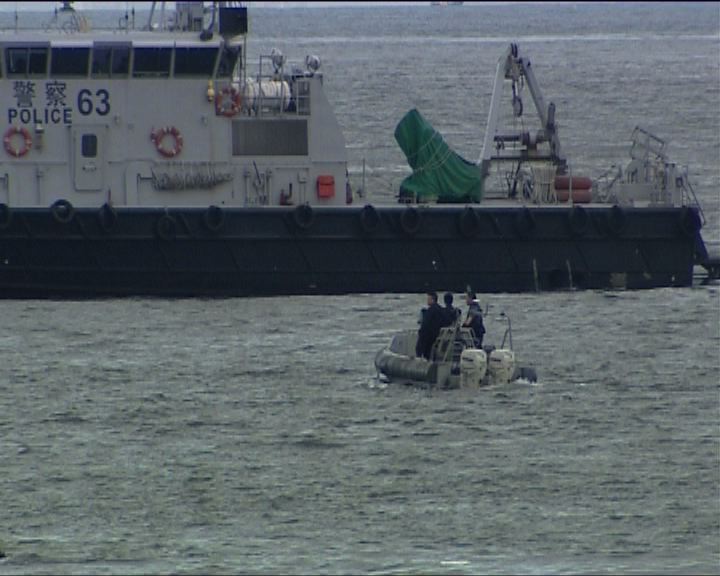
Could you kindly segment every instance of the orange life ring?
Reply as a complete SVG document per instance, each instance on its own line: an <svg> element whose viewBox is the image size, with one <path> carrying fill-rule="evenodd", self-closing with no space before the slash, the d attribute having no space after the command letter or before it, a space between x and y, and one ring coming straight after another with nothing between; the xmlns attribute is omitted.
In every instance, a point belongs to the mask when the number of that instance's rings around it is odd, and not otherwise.
<svg viewBox="0 0 720 576"><path fill-rule="evenodd" d="M7 153L15 157L22 157L28 153L32 146L32 138L30 132L24 127L12 126L4 133L4 146ZM23 139L23 143L21 147L17 147L13 146L13 137L16 135L21 135Z"/></svg>
<svg viewBox="0 0 720 576"><path fill-rule="evenodd" d="M151 131L151 139L154 143L158 152L165 157L171 158L179 155L183 147L183 138L180 132L176 127L172 126L173 127L166 127ZM173 143L172 147L168 148L163 145L163 141L167 135L173 137Z"/></svg>
<svg viewBox="0 0 720 576"><path fill-rule="evenodd" d="M217 94L215 98L215 102L216 114L231 117L236 115L240 110L242 106L242 95L237 89L229 85L222 88Z"/></svg>

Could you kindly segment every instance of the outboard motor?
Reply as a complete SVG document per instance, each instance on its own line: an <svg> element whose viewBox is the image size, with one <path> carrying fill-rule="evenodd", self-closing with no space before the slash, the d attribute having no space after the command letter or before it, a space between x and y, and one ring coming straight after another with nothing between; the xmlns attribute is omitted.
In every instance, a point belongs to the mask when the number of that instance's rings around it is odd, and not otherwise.
<svg viewBox="0 0 720 576"><path fill-rule="evenodd" d="M503 349L497 349L492 351L488 360L488 371L490 384L507 384L512 380L515 370L515 358L513 350Z"/></svg>
<svg viewBox="0 0 720 576"><path fill-rule="evenodd" d="M487 355L483 350L477 349L466 349L462 351L460 359L460 386L463 388L476 388L481 385L486 374L487 368Z"/></svg>

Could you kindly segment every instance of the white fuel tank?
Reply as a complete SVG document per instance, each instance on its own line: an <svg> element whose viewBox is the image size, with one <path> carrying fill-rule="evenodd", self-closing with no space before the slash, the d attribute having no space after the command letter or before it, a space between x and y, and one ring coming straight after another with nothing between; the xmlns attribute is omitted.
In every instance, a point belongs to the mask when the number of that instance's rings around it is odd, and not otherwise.
<svg viewBox="0 0 720 576"><path fill-rule="evenodd" d="M461 353L460 362L460 384L462 388L475 388L480 386L486 374L487 368L487 355L483 350L477 349L466 349Z"/></svg>
<svg viewBox="0 0 720 576"><path fill-rule="evenodd" d="M255 110L260 106L265 109L286 111L289 106L291 95L290 85L287 81L266 80L256 81L248 78L243 89L243 105L246 109Z"/></svg>
<svg viewBox="0 0 720 576"><path fill-rule="evenodd" d="M496 349L491 352L488 361L488 370L489 380L491 384L505 384L510 382L515 370L515 359L513 351L506 349Z"/></svg>

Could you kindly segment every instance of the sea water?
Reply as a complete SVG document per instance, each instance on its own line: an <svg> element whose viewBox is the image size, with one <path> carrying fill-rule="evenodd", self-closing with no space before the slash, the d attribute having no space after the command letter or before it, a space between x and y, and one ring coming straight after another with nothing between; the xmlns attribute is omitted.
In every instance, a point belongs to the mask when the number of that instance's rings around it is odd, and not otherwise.
<svg viewBox="0 0 720 576"><path fill-rule="evenodd" d="M414 327L425 296L412 294L234 299L111 299L95 301L0 301L0 547L1 574L292 573L648 573L720 573L720 285L699 283L688 289L480 295L490 343L503 338L502 310L512 318L514 348L522 364L536 367L540 380L474 391L438 391L385 383L374 373L373 358L395 331ZM530 59L547 101L555 101L561 142L575 173L594 177L614 163L626 163L631 131L637 124L668 140L671 159L687 167L706 216L705 239L720 239L720 7L716 4L466 4L460 7L398 6L250 9L249 64L275 47L300 64L307 53L321 56L325 87L348 142L352 182L359 189L365 163L365 202L393 201L400 180L410 172L391 134L405 111L416 106L458 153L474 161L480 154L497 59L511 41Z"/></svg>

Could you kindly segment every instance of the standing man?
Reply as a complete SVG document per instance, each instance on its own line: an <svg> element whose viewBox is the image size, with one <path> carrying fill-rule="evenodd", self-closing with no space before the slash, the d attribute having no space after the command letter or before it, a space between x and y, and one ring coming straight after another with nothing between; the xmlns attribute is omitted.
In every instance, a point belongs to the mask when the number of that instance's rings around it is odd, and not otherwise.
<svg viewBox="0 0 720 576"><path fill-rule="evenodd" d="M427 302L428 308L424 310L422 322L418 333L418 337L416 347L416 356L429 359L433 344L438 335L443 324L443 311L437 301L438 297L436 292L427 292Z"/></svg>
<svg viewBox="0 0 720 576"><path fill-rule="evenodd" d="M466 294L466 302L468 306L468 309L465 321L463 323L463 327L468 327L472 329L474 334L474 343L477 348L482 348L482 343L485 330L483 321L482 312L475 293L469 290Z"/></svg>
<svg viewBox="0 0 720 576"><path fill-rule="evenodd" d="M442 308L444 316L444 321L443 326L453 326L460 316L461 315L461 311L453 306L453 294L450 292L446 292L444 295L444 301L446 307Z"/></svg>

